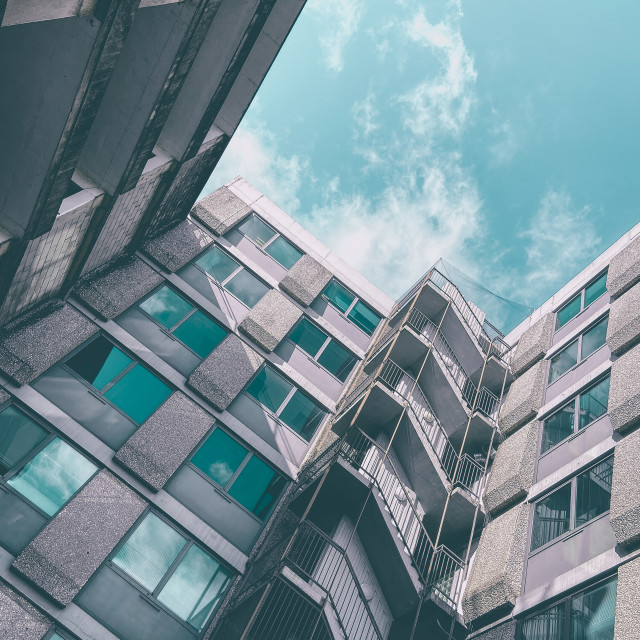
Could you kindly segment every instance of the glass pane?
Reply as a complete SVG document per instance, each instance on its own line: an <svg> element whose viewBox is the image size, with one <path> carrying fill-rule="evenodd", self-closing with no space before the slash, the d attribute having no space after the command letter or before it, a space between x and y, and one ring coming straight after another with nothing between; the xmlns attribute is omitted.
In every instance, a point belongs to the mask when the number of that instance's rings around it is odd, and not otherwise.
<svg viewBox="0 0 640 640"><path fill-rule="evenodd" d="M247 392L272 411L276 412L280 407L293 386L269 367L264 367L257 375L249 386Z"/></svg>
<svg viewBox="0 0 640 640"><path fill-rule="evenodd" d="M610 379L608 375L607 377L589 389L580 396L580 406L579 429L583 428L607 412L608 408L608 400Z"/></svg>
<svg viewBox="0 0 640 640"><path fill-rule="evenodd" d="M195 545L192 545L158 595L158 600L196 629L201 630L204 626L213 610L220 600L229 581L230 577L217 561Z"/></svg>
<svg viewBox="0 0 640 640"><path fill-rule="evenodd" d="M249 272L243 269L225 284L225 288L233 294L247 306L251 308L265 295L269 288Z"/></svg>
<svg viewBox="0 0 640 640"><path fill-rule="evenodd" d="M159 323L167 328L171 328L181 320L194 307L186 301L171 289L165 286L153 295L140 304L140 308L150 315Z"/></svg>
<svg viewBox="0 0 640 640"><path fill-rule="evenodd" d="M577 340L550 359L549 379L549 383L553 382L576 364L578 355L578 342Z"/></svg>
<svg viewBox="0 0 640 640"><path fill-rule="evenodd" d="M263 520L268 515L287 482L267 464L254 455L244 467L227 493L246 508Z"/></svg>
<svg viewBox="0 0 640 640"><path fill-rule="evenodd" d="M97 467L78 452L60 439L56 438L52 441L41 451L15 476L7 481L10 485L50 516L54 515L59 509L63 507L82 485L97 471Z"/></svg>
<svg viewBox="0 0 640 640"><path fill-rule="evenodd" d="M238 228L239 231L252 240L261 247L264 244L274 236L276 232L270 227L257 217L255 215L251 215Z"/></svg>
<svg viewBox="0 0 640 640"><path fill-rule="evenodd" d="M571 603L571 640L613 640L616 602L617 580L615 578L595 588L573 597Z"/></svg>
<svg viewBox="0 0 640 640"><path fill-rule="evenodd" d="M165 401L172 392L170 388L145 368L138 364L107 391L104 395L108 399L136 422L142 423Z"/></svg>
<svg viewBox="0 0 640 640"><path fill-rule="evenodd" d="M608 321L608 316L583 334L582 341L581 356L581 360L585 359L592 353L605 344Z"/></svg>
<svg viewBox="0 0 640 640"><path fill-rule="evenodd" d="M130 364L132 360L103 336L99 336L71 358L66 361L66 365L96 388L100 390L110 382Z"/></svg>
<svg viewBox="0 0 640 640"><path fill-rule="evenodd" d="M184 537L153 513L149 513L113 558L114 564L137 581L150 592L154 590L187 542Z"/></svg>
<svg viewBox="0 0 640 640"><path fill-rule="evenodd" d="M569 436L573 433L574 424L575 402L573 401L551 416L544 421L543 434L542 438L541 453L545 452Z"/></svg>
<svg viewBox="0 0 640 640"><path fill-rule="evenodd" d="M576 520L576 526L583 524L609 510L610 506L611 487L613 470L613 458L609 458L577 477Z"/></svg>
<svg viewBox="0 0 640 640"><path fill-rule="evenodd" d="M215 322L198 310L188 318L173 332L175 336L204 359L226 336L227 332Z"/></svg>
<svg viewBox="0 0 640 640"><path fill-rule="evenodd" d="M324 367L341 381L344 382L352 369L355 362L355 357L345 350L340 344L332 339L323 351L318 359L319 364Z"/></svg>
<svg viewBox="0 0 640 640"><path fill-rule="evenodd" d="M522 640L565 640L564 625L564 604L560 604L537 615L522 622Z"/></svg>
<svg viewBox="0 0 640 640"><path fill-rule="evenodd" d="M564 325L577 315L581 310L581 294L579 294L557 312L556 321L556 329L558 329Z"/></svg>
<svg viewBox="0 0 640 640"><path fill-rule="evenodd" d="M224 487L246 457L248 452L245 448L221 429L216 429L197 451L191 460L193 464L219 484Z"/></svg>
<svg viewBox="0 0 640 640"><path fill-rule="evenodd" d="M285 268L289 269L301 258L303 254L287 240L283 237L279 236L264 250Z"/></svg>
<svg viewBox="0 0 640 640"><path fill-rule="evenodd" d="M606 286L607 272L605 272L595 281L585 288L585 295L584 304L586 308L589 305L603 294L604 294L606 290Z"/></svg>
<svg viewBox="0 0 640 640"><path fill-rule="evenodd" d="M332 280L323 292L323 296L332 304L342 312L346 311L354 300L354 296L335 280Z"/></svg>
<svg viewBox="0 0 640 640"><path fill-rule="evenodd" d="M310 322L303 318L299 324L294 328L289 339L311 356L314 357L326 340L327 336Z"/></svg>
<svg viewBox="0 0 640 640"><path fill-rule="evenodd" d="M305 440L309 441L315 432L324 414L324 413L313 401L300 391L296 391L279 416L282 421L302 436Z"/></svg>
<svg viewBox="0 0 640 640"><path fill-rule="evenodd" d="M563 534L569 530L570 524L570 515L571 485L567 484L536 504L534 510L534 516L531 547L532 551Z"/></svg>
<svg viewBox="0 0 640 640"><path fill-rule="evenodd" d="M349 313L348 318L351 320L366 333L370 335L374 332L380 321L380 316L373 311L362 302L360 299Z"/></svg>
<svg viewBox="0 0 640 640"><path fill-rule="evenodd" d="M233 259L216 246L215 246L196 261L197 265L216 279L217 281L222 282L232 274L240 265Z"/></svg>
<svg viewBox="0 0 640 640"><path fill-rule="evenodd" d="M4 474L44 440L48 436L48 432L23 413L10 405L0 413L0 473Z"/></svg>

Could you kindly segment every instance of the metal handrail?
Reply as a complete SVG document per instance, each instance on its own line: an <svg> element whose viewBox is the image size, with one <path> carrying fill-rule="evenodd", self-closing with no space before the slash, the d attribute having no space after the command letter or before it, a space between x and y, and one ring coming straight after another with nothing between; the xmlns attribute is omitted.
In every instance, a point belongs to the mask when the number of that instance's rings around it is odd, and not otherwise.
<svg viewBox="0 0 640 640"><path fill-rule="evenodd" d="M435 594L449 604L452 608L456 609L462 594L464 577L463 568L463 560L444 545L439 545L435 552L434 559L429 581L427 587L432 589Z"/></svg>

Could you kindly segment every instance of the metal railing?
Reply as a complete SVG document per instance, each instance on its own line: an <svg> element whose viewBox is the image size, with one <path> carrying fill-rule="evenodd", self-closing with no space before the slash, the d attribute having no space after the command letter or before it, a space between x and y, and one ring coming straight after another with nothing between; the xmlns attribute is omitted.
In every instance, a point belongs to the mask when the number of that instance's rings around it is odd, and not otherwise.
<svg viewBox="0 0 640 640"><path fill-rule="evenodd" d="M433 593L444 601L454 609L457 609L462 594L464 577L463 564L463 560L443 545L441 545L436 549L429 582L427 586L431 588Z"/></svg>

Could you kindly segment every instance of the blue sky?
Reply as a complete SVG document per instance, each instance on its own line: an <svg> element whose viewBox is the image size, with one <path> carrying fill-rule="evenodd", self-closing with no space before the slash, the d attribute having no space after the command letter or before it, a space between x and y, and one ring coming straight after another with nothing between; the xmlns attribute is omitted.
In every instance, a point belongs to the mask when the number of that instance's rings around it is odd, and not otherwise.
<svg viewBox="0 0 640 640"><path fill-rule="evenodd" d="M638 221L639 186L638 167L640 96L639 2L606 0L309 0L203 194L241 174L388 294L395 298L441 256L503 297L536 307Z"/></svg>

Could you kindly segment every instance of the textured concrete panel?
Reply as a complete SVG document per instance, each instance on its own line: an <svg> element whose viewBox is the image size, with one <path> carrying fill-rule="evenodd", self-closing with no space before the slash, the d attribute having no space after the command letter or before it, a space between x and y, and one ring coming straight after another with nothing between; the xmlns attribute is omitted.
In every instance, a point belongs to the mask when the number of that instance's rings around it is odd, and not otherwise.
<svg viewBox="0 0 640 640"><path fill-rule="evenodd" d="M175 392L154 412L119 450L115 456L119 461L156 490L160 490L209 430L215 420L186 396L179 392Z"/></svg>
<svg viewBox="0 0 640 640"><path fill-rule="evenodd" d="M542 360L531 367L512 383L500 413L499 422L500 431L504 434L509 434L521 425L535 417L543 402L544 393L547 374L547 360Z"/></svg>
<svg viewBox="0 0 640 640"><path fill-rule="evenodd" d="M34 607L6 584L0 582L0 638L7 640L40 640L51 626L53 622Z"/></svg>
<svg viewBox="0 0 640 640"><path fill-rule="evenodd" d="M9 395L4 389L0 388L0 405L6 401L9 400L10 396Z"/></svg>
<svg viewBox="0 0 640 640"><path fill-rule="evenodd" d="M640 236L638 236L620 252L612 258L608 270L606 287L612 298L618 297L628 289L637 283L640 279Z"/></svg>
<svg viewBox="0 0 640 640"><path fill-rule="evenodd" d="M637 480L640 476L640 431L636 431L618 443L615 449L610 512L610 521L618 543L625 546L633 546L640 541L640 484Z"/></svg>
<svg viewBox="0 0 640 640"><path fill-rule="evenodd" d="M164 281L160 275L146 264L134 256L127 256L111 262L85 276L75 287L74 292L79 299L103 319L112 319L136 302Z"/></svg>
<svg viewBox="0 0 640 640"><path fill-rule="evenodd" d="M187 384L206 398L219 410L223 411L242 390L251 378L264 363L264 358L234 334L230 334L223 340L189 377Z"/></svg>
<svg viewBox="0 0 640 640"><path fill-rule="evenodd" d="M145 509L146 502L107 471L102 470L64 507L25 549L11 566L51 596L54 600L63 605L68 605Z"/></svg>
<svg viewBox="0 0 640 640"><path fill-rule="evenodd" d="M301 304L308 306L323 290L332 278L332 274L312 257L306 254L297 261L285 276L280 283L280 288Z"/></svg>
<svg viewBox="0 0 640 640"><path fill-rule="evenodd" d="M251 212L251 207L233 193L223 186L198 202L191 211L191 215L213 232L218 235L223 235Z"/></svg>
<svg viewBox="0 0 640 640"><path fill-rule="evenodd" d="M7 326L0 336L0 370L20 384L27 384L98 331L98 327L68 304L57 300L45 304L31 312L18 322Z"/></svg>
<svg viewBox="0 0 640 640"><path fill-rule="evenodd" d="M498 449L492 468L483 499L485 507L492 514L526 495L534 480L536 457L541 425L539 420L533 420L514 433L502 443Z"/></svg>
<svg viewBox="0 0 640 640"><path fill-rule="evenodd" d="M640 339L640 284L637 284L611 303L606 341L609 347L615 355L620 355Z"/></svg>
<svg viewBox="0 0 640 640"><path fill-rule="evenodd" d="M608 411L614 430L622 432L637 424L640 419L640 374L640 344L625 353L612 364L611 373Z"/></svg>
<svg viewBox="0 0 640 640"><path fill-rule="evenodd" d="M625 564L618 569L618 578L614 635L614 640L640 640L640 609L639 605L640 583L640 557Z"/></svg>
<svg viewBox="0 0 640 640"><path fill-rule="evenodd" d="M489 523L483 531L471 570L464 598L463 609L465 620L469 622L509 605L513 606L522 589L522 579L526 553L529 512L529 505L525 503L513 508Z"/></svg>
<svg viewBox="0 0 640 640"><path fill-rule="evenodd" d="M517 625L516 621L511 620L476 636L474 636L473 640L516 640L516 635Z"/></svg>
<svg viewBox="0 0 640 640"><path fill-rule="evenodd" d="M284 338L302 315L301 310L277 290L269 290L239 325L239 330L252 339L255 343L266 351L271 352Z"/></svg>
<svg viewBox="0 0 640 640"><path fill-rule="evenodd" d="M169 272L175 272L193 259L212 243L212 238L204 231L189 220L185 220L145 244L144 251Z"/></svg>
<svg viewBox="0 0 640 640"><path fill-rule="evenodd" d="M523 333L516 347L511 363L512 371L514 375L519 376L536 362L542 359L546 354L551 345L555 321L555 314L549 313L540 319L532 326Z"/></svg>

